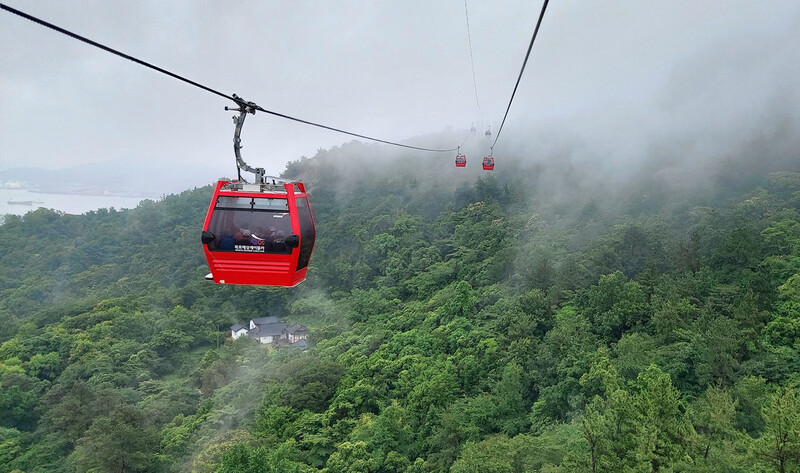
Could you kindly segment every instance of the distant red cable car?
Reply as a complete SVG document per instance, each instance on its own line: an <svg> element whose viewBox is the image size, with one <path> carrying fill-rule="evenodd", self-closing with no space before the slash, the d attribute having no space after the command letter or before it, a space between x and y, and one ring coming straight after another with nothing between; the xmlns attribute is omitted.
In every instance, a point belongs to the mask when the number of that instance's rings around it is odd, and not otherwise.
<svg viewBox="0 0 800 473"><path fill-rule="evenodd" d="M466 165L466 156L461 154L457 154L455 158L455 163L456 167L465 167Z"/></svg>
<svg viewBox="0 0 800 473"><path fill-rule="evenodd" d="M202 240L205 255L211 271L206 277L219 284L240 284L293 287L304 280L316 237L315 227L304 185L299 182L291 182L265 176L264 168L252 168L245 163L240 155L241 144L240 133L247 113L255 113L256 105L233 95L239 108L226 110L239 110L239 116L235 118L234 148L239 177L236 181L220 180L217 184L203 225ZM241 179L241 170L255 173L256 183L247 183Z"/></svg>
<svg viewBox="0 0 800 473"><path fill-rule="evenodd" d="M493 170L494 168L494 158L491 156L487 156L483 158L483 160L482 164L483 170Z"/></svg>
<svg viewBox="0 0 800 473"><path fill-rule="evenodd" d="M294 286L305 280L307 268L315 241L315 226L303 183L251 184L221 180L217 184L203 227L202 240L211 273L206 277L220 284L242 284L280 286Z"/></svg>

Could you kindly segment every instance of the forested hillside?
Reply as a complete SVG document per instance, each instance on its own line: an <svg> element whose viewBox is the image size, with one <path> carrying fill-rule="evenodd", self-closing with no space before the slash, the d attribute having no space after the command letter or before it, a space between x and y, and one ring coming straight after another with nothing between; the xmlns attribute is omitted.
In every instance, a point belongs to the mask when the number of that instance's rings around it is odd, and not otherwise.
<svg viewBox="0 0 800 473"><path fill-rule="evenodd" d="M439 162L353 142L289 164L285 175L308 183L319 236L306 282L294 289L218 286L208 282L199 234L212 187L191 190L125 211L103 210L75 217L41 209L21 217L8 216L0 227L0 472L416 472L787 472L800 470L800 177L797 157L746 156L692 173L693 179L666 180L647 165L616 177L579 167L566 155L535 163L522 154L498 163L494 173L478 172L474 155L465 170L455 170L449 157ZM226 342L229 324L268 314L308 326L312 332L310 351L270 349L245 338Z"/></svg>

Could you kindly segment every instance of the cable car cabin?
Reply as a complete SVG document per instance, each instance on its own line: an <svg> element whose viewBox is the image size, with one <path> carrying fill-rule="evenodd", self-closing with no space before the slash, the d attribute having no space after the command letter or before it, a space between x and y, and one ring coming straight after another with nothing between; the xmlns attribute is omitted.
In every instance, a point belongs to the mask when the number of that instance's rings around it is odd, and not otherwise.
<svg viewBox="0 0 800 473"><path fill-rule="evenodd" d="M241 284L292 287L305 280L307 270L315 240L315 226L303 183L251 184L221 180L217 184L203 227L202 240L211 273L205 277L219 284Z"/></svg>
<svg viewBox="0 0 800 473"><path fill-rule="evenodd" d="M493 170L494 168L494 160L492 156L488 156L483 158L483 160L482 164L483 170Z"/></svg>
<svg viewBox="0 0 800 473"><path fill-rule="evenodd" d="M456 167L465 167L466 165L466 156L464 155L458 154L455 158L455 163Z"/></svg>

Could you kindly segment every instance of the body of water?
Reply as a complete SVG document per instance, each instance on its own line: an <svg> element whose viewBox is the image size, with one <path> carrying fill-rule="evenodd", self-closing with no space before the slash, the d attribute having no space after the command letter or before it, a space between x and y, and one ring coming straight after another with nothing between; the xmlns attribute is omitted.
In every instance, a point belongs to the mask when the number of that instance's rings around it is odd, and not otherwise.
<svg viewBox="0 0 800 473"><path fill-rule="evenodd" d="M145 198L139 197L95 196L64 194L53 194L35 193L24 190L0 189L0 215L5 214L21 215L41 207L48 208L71 214L80 214L101 208L113 208L118 209L135 208ZM33 205L20 205L8 204L9 201L17 202L34 201Z"/></svg>

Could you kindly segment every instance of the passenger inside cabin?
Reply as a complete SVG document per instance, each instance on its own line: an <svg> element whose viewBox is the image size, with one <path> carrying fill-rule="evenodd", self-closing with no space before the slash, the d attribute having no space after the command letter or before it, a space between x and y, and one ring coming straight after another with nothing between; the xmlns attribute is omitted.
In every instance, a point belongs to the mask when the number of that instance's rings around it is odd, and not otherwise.
<svg viewBox="0 0 800 473"><path fill-rule="evenodd" d="M270 245L270 251L278 253L282 253L290 251L286 245L285 238L286 240L286 235L284 231L278 230L274 235Z"/></svg>
<svg viewBox="0 0 800 473"><path fill-rule="evenodd" d="M220 239L219 244L219 250L234 250L235 244L235 240L233 235L227 234Z"/></svg>
<svg viewBox="0 0 800 473"><path fill-rule="evenodd" d="M250 244L256 246L264 246L265 242L264 238L260 237L256 233L252 233L250 237ZM263 236L263 233L259 233L262 234Z"/></svg>
<svg viewBox="0 0 800 473"><path fill-rule="evenodd" d="M236 232L233 238L234 238L236 246L237 245L245 245L249 244L247 240L244 235L244 232L240 231Z"/></svg>

